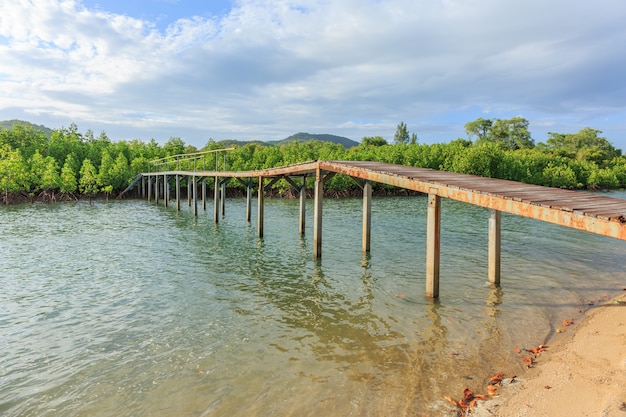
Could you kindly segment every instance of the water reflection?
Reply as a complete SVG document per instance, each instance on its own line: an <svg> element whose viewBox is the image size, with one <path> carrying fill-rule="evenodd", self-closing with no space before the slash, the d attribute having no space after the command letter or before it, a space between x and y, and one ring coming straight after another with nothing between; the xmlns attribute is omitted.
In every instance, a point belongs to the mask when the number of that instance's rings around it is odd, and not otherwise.
<svg viewBox="0 0 626 417"><path fill-rule="evenodd" d="M0 412L10 417L53 415L82 416L146 416L389 415L400 416L443 415L449 408L442 396L459 397L466 386L478 392L484 391L485 379L497 372L517 373L521 368L511 349L539 344L555 318L569 317L580 309L580 298L599 298L612 289L622 290L624 245L596 238L537 226L513 217L504 220L502 288L486 283L486 240L481 229L467 227L487 220L482 211L473 209L465 216L463 207L447 201L444 207L442 285L441 300L424 299L423 248L423 199L376 200L374 208L372 254L360 252L360 201L331 201L325 213L324 259L312 261L310 235L298 235L297 202L268 202L265 239L258 239L254 222L244 222L245 202L229 201L229 215L216 225L210 212L196 217L188 210L177 211L139 202L117 202L97 209L72 205L50 208L0 211L0 267L3 271L0 328Z"/></svg>

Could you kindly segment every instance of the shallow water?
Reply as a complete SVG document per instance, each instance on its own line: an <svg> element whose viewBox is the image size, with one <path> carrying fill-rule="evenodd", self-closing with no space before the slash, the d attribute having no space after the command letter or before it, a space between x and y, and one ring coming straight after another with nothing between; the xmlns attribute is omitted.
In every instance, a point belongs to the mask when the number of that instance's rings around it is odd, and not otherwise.
<svg viewBox="0 0 626 417"><path fill-rule="evenodd" d="M466 386L481 392L490 374L524 372L513 347L530 347L545 342L562 320L580 317L583 310L622 291L625 281L626 242L503 214L501 289L487 284L487 210L443 200L440 300L433 302L424 298L426 199L422 197L374 198L371 255L361 254L361 199L325 200L323 258L316 262L312 255L312 207L308 211L306 236L298 236L298 200L266 199L264 239L257 239L255 218L246 224L244 199L227 199L226 217L215 225L211 209L195 218L185 203L181 212L142 201L125 201L1 207L0 217L0 414L4 416L397 416L454 415L442 396L459 397Z"/></svg>

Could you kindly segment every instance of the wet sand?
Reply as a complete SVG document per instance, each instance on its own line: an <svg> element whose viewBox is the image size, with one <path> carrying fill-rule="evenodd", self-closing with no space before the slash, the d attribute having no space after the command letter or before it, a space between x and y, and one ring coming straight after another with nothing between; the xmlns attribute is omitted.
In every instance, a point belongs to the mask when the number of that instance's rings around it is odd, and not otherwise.
<svg viewBox="0 0 626 417"><path fill-rule="evenodd" d="M538 355L533 366L512 381L505 379L502 387L498 388L499 396L484 402L480 401L472 415L479 417L487 416L508 417L577 417L582 416L605 417L626 417L626 293L590 311L574 326L565 328L554 343L549 344L549 348Z"/></svg>

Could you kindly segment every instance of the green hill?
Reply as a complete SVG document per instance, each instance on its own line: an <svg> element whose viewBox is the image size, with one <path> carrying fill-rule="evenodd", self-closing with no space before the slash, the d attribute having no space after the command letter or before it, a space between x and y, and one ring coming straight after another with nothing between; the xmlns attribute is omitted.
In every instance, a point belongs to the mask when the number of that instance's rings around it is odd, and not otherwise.
<svg viewBox="0 0 626 417"><path fill-rule="evenodd" d="M284 139L279 141L267 141L268 144L276 145L289 144L295 142L305 142L315 140L326 142L330 142L343 145L345 148L349 148L360 145L355 141L345 137L328 134L312 134L304 132L299 132Z"/></svg>
<svg viewBox="0 0 626 417"><path fill-rule="evenodd" d="M13 119L14 120L0 121L0 129L11 129L15 125L23 125L34 129L43 131L49 139L52 129L42 125L38 125L25 121Z"/></svg>
<svg viewBox="0 0 626 417"><path fill-rule="evenodd" d="M295 142L302 143L315 140L323 142L330 142L344 146L345 148L349 148L360 145L359 143L348 138L329 134L312 134L300 132L281 140L275 141L245 141L230 139L216 141L216 143L223 147L238 146L243 146L251 144L257 144L267 146L276 146L287 145Z"/></svg>
<svg viewBox="0 0 626 417"><path fill-rule="evenodd" d="M345 137L329 134L312 134L303 132L299 132L281 140L275 141L245 141L230 139L217 141L217 143L223 146L242 146L250 144L257 144L269 146L279 146L285 144L290 144L294 142L305 142L315 140L325 142L330 142L342 145L346 148L349 148L360 145L355 141ZM19 124L43 131L49 139L52 129L42 125L38 125L25 121L13 119L14 120L0 121L0 129L11 129L14 125Z"/></svg>

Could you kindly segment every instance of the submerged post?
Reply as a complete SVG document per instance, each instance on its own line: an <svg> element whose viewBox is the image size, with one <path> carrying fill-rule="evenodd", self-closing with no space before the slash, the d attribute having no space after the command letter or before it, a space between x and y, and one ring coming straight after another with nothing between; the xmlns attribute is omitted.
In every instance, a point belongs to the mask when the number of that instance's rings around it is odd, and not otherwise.
<svg viewBox="0 0 626 417"><path fill-rule="evenodd" d="M198 214L197 195L197 184L196 177L194 174L193 178L192 183L193 181L193 199L194 211L194 215L197 216Z"/></svg>
<svg viewBox="0 0 626 417"><path fill-rule="evenodd" d="M258 200L258 216L257 221L258 237L261 238L263 237L264 229L263 231L264 221L264 178L259 176Z"/></svg>
<svg viewBox="0 0 626 417"><path fill-rule="evenodd" d="M167 174L164 174L164 207L168 208L169 192L169 185L168 178Z"/></svg>
<svg viewBox="0 0 626 417"><path fill-rule="evenodd" d="M302 176L302 184L300 188L300 201L299 224L299 231L300 235L304 235L305 231L306 211L306 176Z"/></svg>
<svg viewBox="0 0 626 417"><path fill-rule="evenodd" d="M226 216L225 215L225 209L226 189L226 181L222 181L222 184L221 189L222 187L221 196L221 209L222 217Z"/></svg>
<svg viewBox="0 0 626 417"><path fill-rule="evenodd" d="M488 264L488 276L489 282L498 285L500 284L501 256L501 211L490 209L489 223Z"/></svg>
<svg viewBox="0 0 626 417"><path fill-rule="evenodd" d="M215 176L214 195L214 221L215 223L219 223L219 216L220 218L219 210L220 204L219 199L220 201L219 182L219 177Z"/></svg>
<svg viewBox="0 0 626 417"><path fill-rule="evenodd" d="M176 174L176 210L179 211L180 211L180 175Z"/></svg>
<svg viewBox="0 0 626 417"><path fill-rule="evenodd" d="M202 181L202 205L203 211L206 211L206 190L207 192L206 185L206 178L203 178Z"/></svg>
<svg viewBox="0 0 626 417"><path fill-rule="evenodd" d="M320 171L319 166L316 170L316 176L314 194L314 247L313 246L314 254L314 258L320 258L322 253L322 217L323 195L323 180L321 171Z"/></svg>
<svg viewBox="0 0 626 417"><path fill-rule="evenodd" d="M191 176L187 176L187 185L188 207L191 207L191 195L192 189L191 180Z"/></svg>
<svg viewBox="0 0 626 417"><path fill-rule="evenodd" d="M427 242L426 253L426 296L430 298L437 298L439 294L440 251L440 237L441 215L441 201L438 195L431 193L428 197L427 222L427 234L426 238Z"/></svg>
<svg viewBox="0 0 626 417"><path fill-rule="evenodd" d="M367 180L363 186L363 213L362 236L362 249L365 253L370 251L371 237L371 208L372 190L372 186L371 181Z"/></svg>
<svg viewBox="0 0 626 417"><path fill-rule="evenodd" d="M248 180L246 188L247 192L246 193L246 221L249 222L251 221L251 210L252 190L252 181L253 180L249 179Z"/></svg>

